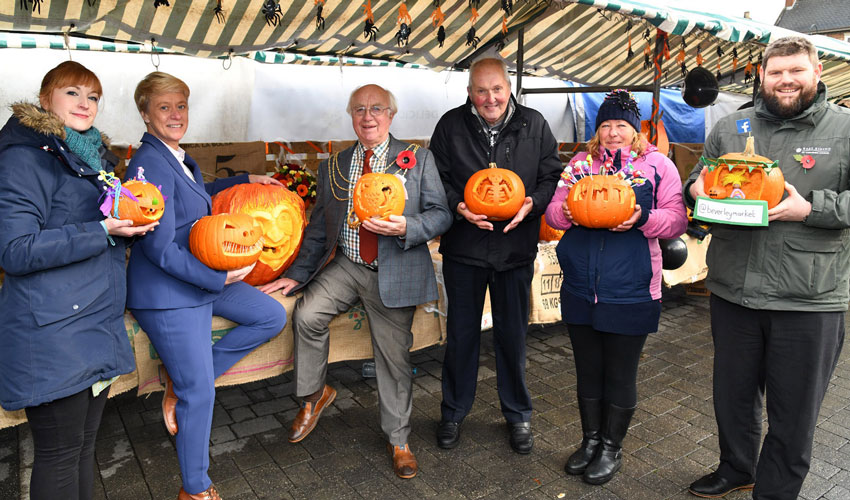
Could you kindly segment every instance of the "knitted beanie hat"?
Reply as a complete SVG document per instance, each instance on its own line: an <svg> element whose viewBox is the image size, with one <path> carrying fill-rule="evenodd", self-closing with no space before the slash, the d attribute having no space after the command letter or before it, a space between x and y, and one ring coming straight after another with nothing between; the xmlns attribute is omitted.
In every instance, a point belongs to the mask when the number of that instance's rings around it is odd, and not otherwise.
<svg viewBox="0 0 850 500"><path fill-rule="evenodd" d="M641 124L640 113L637 101L633 94L629 91L624 89L617 89L607 94L597 113L595 127L597 130L602 123L607 120L623 120L629 123L639 132L641 129Z"/></svg>

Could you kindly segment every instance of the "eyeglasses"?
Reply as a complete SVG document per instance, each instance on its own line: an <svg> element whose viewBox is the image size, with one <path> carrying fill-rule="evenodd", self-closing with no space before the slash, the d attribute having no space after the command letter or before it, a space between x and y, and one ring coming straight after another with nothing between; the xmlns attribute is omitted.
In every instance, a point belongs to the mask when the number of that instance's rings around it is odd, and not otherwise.
<svg viewBox="0 0 850 500"><path fill-rule="evenodd" d="M391 108L388 107L375 105L370 107L360 106L354 108L353 111L356 116L361 117L365 115L368 109L369 114L374 117L379 116L387 110Z"/></svg>

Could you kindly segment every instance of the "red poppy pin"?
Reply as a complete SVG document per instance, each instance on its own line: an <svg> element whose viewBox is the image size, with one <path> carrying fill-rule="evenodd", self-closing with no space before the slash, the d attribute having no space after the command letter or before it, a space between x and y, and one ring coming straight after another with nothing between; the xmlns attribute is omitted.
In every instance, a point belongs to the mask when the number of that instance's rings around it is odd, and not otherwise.
<svg viewBox="0 0 850 500"><path fill-rule="evenodd" d="M801 162L802 167L807 170L815 166L816 160L810 155L794 155L794 159Z"/></svg>
<svg viewBox="0 0 850 500"><path fill-rule="evenodd" d="M410 150L404 150L399 153L395 161L399 168L404 169L408 169L413 168L416 164L416 160L414 152Z"/></svg>

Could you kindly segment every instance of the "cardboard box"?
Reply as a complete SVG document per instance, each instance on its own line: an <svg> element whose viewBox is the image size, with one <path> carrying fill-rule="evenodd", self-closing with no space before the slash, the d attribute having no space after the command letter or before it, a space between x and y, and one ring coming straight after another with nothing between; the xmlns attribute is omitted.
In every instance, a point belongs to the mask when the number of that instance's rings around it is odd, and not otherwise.
<svg viewBox="0 0 850 500"><path fill-rule="evenodd" d="M229 177L246 173L264 175L267 171L265 148L265 143L261 141L254 142L210 144L186 144L180 145L199 165L204 176L205 182L209 182L217 178Z"/></svg>
<svg viewBox="0 0 850 500"><path fill-rule="evenodd" d="M671 143L672 160L676 165L679 171L682 181L686 180L702 155L704 144L700 143Z"/></svg>

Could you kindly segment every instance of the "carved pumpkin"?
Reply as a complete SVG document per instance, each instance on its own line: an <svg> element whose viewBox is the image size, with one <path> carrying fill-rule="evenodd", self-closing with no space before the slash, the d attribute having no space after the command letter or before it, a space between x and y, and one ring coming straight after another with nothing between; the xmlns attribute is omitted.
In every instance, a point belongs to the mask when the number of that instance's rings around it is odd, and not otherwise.
<svg viewBox="0 0 850 500"><path fill-rule="evenodd" d="M614 175L594 175L584 177L577 182L571 189L567 199L568 207L575 222L582 226L590 228L615 228L634 214L635 202L634 191L628 182Z"/></svg>
<svg viewBox="0 0 850 500"><path fill-rule="evenodd" d="M261 226L248 214L219 214L203 217L194 224L190 232L189 241L190 250L195 257L210 268L227 271L238 269L248 266L257 261L261 253L263 244Z"/></svg>
<svg viewBox="0 0 850 500"><path fill-rule="evenodd" d="M164 199L158 188L151 183L137 180L130 180L122 184L136 199L136 200L124 195L119 198L118 218L124 220L132 220L135 225L147 225L160 219L164 212Z"/></svg>
<svg viewBox="0 0 850 500"><path fill-rule="evenodd" d="M213 197L212 214L227 213L244 213L252 216L262 229L263 245L262 252L256 265L243 281L254 286L265 284L277 278L289 267L296 257L302 241L306 222L304 202L298 195L284 187L251 183L242 183L222 191Z"/></svg>
<svg viewBox="0 0 850 500"><path fill-rule="evenodd" d="M490 163L489 168L479 170L470 177L465 186L464 193L464 201L467 207L472 213L486 215L489 220L501 221L513 218L521 208L525 198L525 188L519 176L513 171L496 167L496 163Z"/></svg>
<svg viewBox="0 0 850 500"><path fill-rule="evenodd" d="M378 217L387 220L390 215L402 215L405 204L405 190L400 180L393 174L372 172L361 176L355 186L353 196L353 208L355 213L360 221L374 217Z"/></svg>
<svg viewBox="0 0 850 500"><path fill-rule="evenodd" d="M784 182L784 175L778 167L773 166L775 162L765 157L754 154L754 137L748 137L744 153L729 153L718 158L716 166L709 165L709 169L705 177L705 191L711 198L741 198L753 200L763 200L767 202L768 210L780 202L785 191Z"/></svg>
<svg viewBox="0 0 850 500"><path fill-rule="evenodd" d="M565 231L555 229L546 223L545 216L541 216L541 224L539 232L539 240L544 241L559 241L563 235Z"/></svg>

